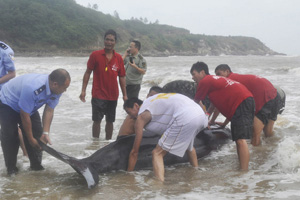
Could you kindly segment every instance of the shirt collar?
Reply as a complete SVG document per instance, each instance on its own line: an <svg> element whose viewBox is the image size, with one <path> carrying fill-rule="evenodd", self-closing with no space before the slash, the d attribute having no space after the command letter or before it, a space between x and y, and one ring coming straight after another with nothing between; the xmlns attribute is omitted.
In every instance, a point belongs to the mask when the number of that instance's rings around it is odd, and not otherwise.
<svg viewBox="0 0 300 200"><path fill-rule="evenodd" d="M132 57L137 58L139 54L139 52L134 56Z"/></svg>
<svg viewBox="0 0 300 200"><path fill-rule="evenodd" d="M105 49L103 49L102 55L106 56L105 55ZM113 57L115 57L115 50L113 48Z"/></svg>

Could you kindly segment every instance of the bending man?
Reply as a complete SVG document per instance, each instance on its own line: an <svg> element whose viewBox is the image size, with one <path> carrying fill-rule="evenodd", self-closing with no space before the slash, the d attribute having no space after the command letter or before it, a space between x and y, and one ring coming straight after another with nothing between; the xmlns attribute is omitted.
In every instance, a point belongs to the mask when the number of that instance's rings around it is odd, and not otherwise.
<svg viewBox="0 0 300 200"><path fill-rule="evenodd" d="M143 131L144 127L148 131L163 135L162 136L156 147L152 152L152 164L155 175L159 180L164 181L164 165L163 158L168 152L178 156L183 157L185 152L187 151L190 163L193 167L197 167L198 165L197 155L193 146L195 136L202 130L207 127L207 118L199 105L184 95L172 93L161 93L148 98L143 102L136 98L132 98L126 101L124 105L124 109L132 118L136 118L135 129L136 136L133 148L130 152L128 166L128 171L133 171L138 157L138 153L143 135Z"/></svg>
<svg viewBox="0 0 300 200"><path fill-rule="evenodd" d="M259 76L248 74L241 74L233 73L230 68L227 64L221 64L216 67L215 72L216 75L226 77L241 83L252 93L255 103L255 113L253 129L252 145L256 146L260 144L260 140L261 132L264 131L266 137L273 136L273 127L280 109L279 107L279 103L281 99L279 93L277 93L277 89L273 86L271 82L264 78Z"/></svg>
<svg viewBox="0 0 300 200"><path fill-rule="evenodd" d="M210 107L207 112L211 112L215 106L226 118L226 122L223 123L226 124L231 121L232 140L235 141L237 148L237 152L240 164L240 168L247 171L249 162L250 156L246 139L251 139L252 137L253 124L255 105L252 95L245 86L240 83L224 77L215 76L209 75L208 66L203 62L196 62L191 68L190 72L194 81L198 83L197 91L194 99L202 106L203 105L201 101L205 99L206 96L208 96L211 103Z"/></svg>
<svg viewBox="0 0 300 200"><path fill-rule="evenodd" d="M1 144L7 169L8 175L14 174L18 172L16 165L19 146L18 131L18 124L25 135L24 140L30 163L30 168L33 170L41 170L45 168L41 165L42 159L42 152L37 140L39 139L45 143L51 143L49 136L50 127L54 113L54 109L58 103L61 95L69 86L71 78L68 72L63 69L58 69L53 71L50 75L44 74L28 74L17 77L11 80L3 86L0 95L0 120L2 132L1 139ZM45 105L42 119L42 122L38 110L38 109L44 105Z"/></svg>

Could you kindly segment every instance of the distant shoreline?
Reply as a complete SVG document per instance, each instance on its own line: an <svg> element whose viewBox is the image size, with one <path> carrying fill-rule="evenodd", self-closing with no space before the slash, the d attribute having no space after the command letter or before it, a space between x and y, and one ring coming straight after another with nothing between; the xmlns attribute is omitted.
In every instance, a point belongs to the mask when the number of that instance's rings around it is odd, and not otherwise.
<svg viewBox="0 0 300 200"><path fill-rule="evenodd" d="M63 50L53 51L42 50L38 51L22 51L14 50L15 52L15 57L59 57L57 56L66 57L89 57L89 56L94 50L73 51L67 51ZM198 53L188 52L177 52L171 53L167 51L165 52L151 51L147 51L145 52L141 52L143 56L148 57L159 57L180 56L277 56L275 55L287 56L286 54L280 53L269 54L258 52L259 53L245 54L239 54L238 52L234 54L228 54L224 53L218 54L209 54L203 55ZM121 54L123 53L123 51L119 51L117 50L115 51Z"/></svg>

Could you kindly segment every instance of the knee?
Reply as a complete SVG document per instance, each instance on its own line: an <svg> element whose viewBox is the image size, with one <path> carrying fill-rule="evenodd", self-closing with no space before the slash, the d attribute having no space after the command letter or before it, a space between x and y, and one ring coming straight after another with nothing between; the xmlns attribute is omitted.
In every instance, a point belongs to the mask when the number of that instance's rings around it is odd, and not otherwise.
<svg viewBox="0 0 300 200"><path fill-rule="evenodd" d="M93 124L96 125L100 125L101 124L101 120L99 121L93 121Z"/></svg>
<svg viewBox="0 0 300 200"><path fill-rule="evenodd" d="M152 151L152 157L156 157L161 156L163 157L166 153L166 151L164 151L161 147L157 145L156 148L155 147Z"/></svg>
<svg viewBox="0 0 300 200"><path fill-rule="evenodd" d="M158 156L158 152L156 148L152 150L152 157Z"/></svg>
<svg viewBox="0 0 300 200"><path fill-rule="evenodd" d="M245 139L239 139L237 140L236 141L236 145L241 147L242 146L248 145L247 144L247 143Z"/></svg>

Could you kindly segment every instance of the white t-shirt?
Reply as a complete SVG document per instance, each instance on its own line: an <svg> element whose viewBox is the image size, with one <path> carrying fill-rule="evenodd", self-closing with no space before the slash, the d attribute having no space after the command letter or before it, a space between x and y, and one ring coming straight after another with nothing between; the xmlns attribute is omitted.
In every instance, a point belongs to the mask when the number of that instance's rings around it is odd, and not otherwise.
<svg viewBox="0 0 300 200"><path fill-rule="evenodd" d="M140 114L146 110L150 112L152 116L152 120L145 126L145 129L152 132L163 134L164 132L174 121L176 119L178 125L184 125L189 123L193 119L200 114L205 116L205 114L200 106L193 101L189 98L183 95L176 93L160 93L150 97L145 100L140 108L139 113Z"/></svg>
<svg viewBox="0 0 300 200"><path fill-rule="evenodd" d="M189 98L183 95L175 93L161 93L148 98L144 101L139 111L139 115L146 110L147 110L151 113L152 119L144 128L148 131L163 135L162 136L157 144L166 151L175 155L182 157L187 150L191 151L193 148L194 139L197 134L207 126L208 120L203 111L201 107Z"/></svg>

